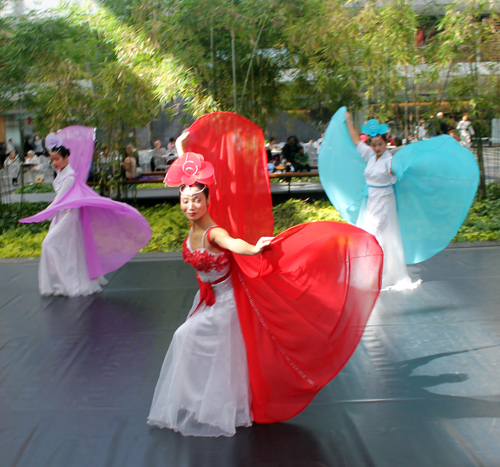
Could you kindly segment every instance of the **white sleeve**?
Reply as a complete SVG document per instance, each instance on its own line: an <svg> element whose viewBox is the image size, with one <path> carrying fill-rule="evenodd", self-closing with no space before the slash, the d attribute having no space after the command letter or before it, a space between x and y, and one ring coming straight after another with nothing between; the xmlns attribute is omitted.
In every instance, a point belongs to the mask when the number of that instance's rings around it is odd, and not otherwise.
<svg viewBox="0 0 500 467"><path fill-rule="evenodd" d="M74 177L70 176L68 176L62 183L61 187L57 193L55 198L53 202L54 203L61 199L67 192L71 187L75 181Z"/></svg>
<svg viewBox="0 0 500 467"><path fill-rule="evenodd" d="M374 153L373 149L368 145L362 141L357 145L356 150L366 162L367 162Z"/></svg>

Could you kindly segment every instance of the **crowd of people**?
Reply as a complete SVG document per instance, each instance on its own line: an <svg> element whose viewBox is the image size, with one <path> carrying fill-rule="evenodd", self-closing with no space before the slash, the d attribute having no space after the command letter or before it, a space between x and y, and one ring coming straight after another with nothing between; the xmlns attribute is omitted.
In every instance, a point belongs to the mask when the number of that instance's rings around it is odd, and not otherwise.
<svg viewBox="0 0 500 467"><path fill-rule="evenodd" d="M171 137L165 147L160 140L153 141L153 149L137 150L133 144L129 143L120 150L111 150L106 146L102 146L100 150L95 151L90 170L89 181L95 181L101 173L105 173L112 176L118 174L129 180L137 180L141 178L144 172L166 170L177 157L177 151L175 147L175 138ZM43 139L38 134L33 137L25 137L22 148L17 148L12 139L8 140L6 144L0 143L0 163L4 170L6 176L14 186L21 183L21 173L24 177L22 181L26 184L51 182L56 175Z"/></svg>
<svg viewBox="0 0 500 467"><path fill-rule="evenodd" d="M475 131L466 113L458 123L450 118L446 118L443 112L439 112L435 115L437 116L431 115L427 121L423 118L421 118L414 132L414 140L419 141L431 138L432 137L442 135L448 135L454 138L465 148L470 148L472 144L472 138L475 133Z"/></svg>
<svg viewBox="0 0 500 467"><path fill-rule="evenodd" d="M266 145L269 174L281 168L286 172L308 172L317 165L317 156L323 140L324 132L319 139L301 143L295 135L289 136L286 142L278 143L272 135ZM392 154L396 153L404 144L424 140L441 135L449 135L458 141L464 147L469 149L472 145L472 138L475 132L468 115L464 115L458 123L450 118L446 118L443 112L439 112L435 115L431 115L426 121L423 117L416 126L412 136L406 141L403 136L394 136L390 129L386 135L388 145ZM361 141L367 142L367 135L360 134Z"/></svg>
<svg viewBox="0 0 500 467"><path fill-rule="evenodd" d="M165 148L160 140L153 141L153 149L148 149L138 150L132 143L128 143L122 151L110 151L107 146L103 146L101 150L95 152L91 171L91 178L102 172L113 174L120 173L128 180L137 180L141 178L145 172L158 171L165 171L177 157L177 151L175 147L175 139L171 137Z"/></svg>
<svg viewBox="0 0 500 467"><path fill-rule="evenodd" d="M306 143L299 143L298 138L294 135L288 137L286 143L277 143L276 138L271 136L266 146L269 173L275 172L278 167L282 167L285 172L310 172L312 168L317 162L317 155L323 140L324 132L318 140L313 139Z"/></svg>

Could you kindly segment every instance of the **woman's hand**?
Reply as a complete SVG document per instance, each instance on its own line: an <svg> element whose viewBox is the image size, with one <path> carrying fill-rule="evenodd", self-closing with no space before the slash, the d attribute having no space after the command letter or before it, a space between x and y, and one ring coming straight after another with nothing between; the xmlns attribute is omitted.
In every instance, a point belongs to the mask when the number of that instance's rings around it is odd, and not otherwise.
<svg viewBox="0 0 500 467"><path fill-rule="evenodd" d="M354 126L352 119L351 113L347 111L345 113L346 120L346 124L351 138L355 146L357 146L361 141L360 137Z"/></svg>
<svg viewBox="0 0 500 467"><path fill-rule="evenodd" d="M183 155L187 147L188 143L189 131L185 131L178 137L175 143L177 151L179 157Z"/></svg>
<svg viewBox="0 0 500 467"><path fill-rule="evenodd" d="M270 244L274 237L261 237L258 241L254 247L255 254L262 252L262 250Z"/></svg>

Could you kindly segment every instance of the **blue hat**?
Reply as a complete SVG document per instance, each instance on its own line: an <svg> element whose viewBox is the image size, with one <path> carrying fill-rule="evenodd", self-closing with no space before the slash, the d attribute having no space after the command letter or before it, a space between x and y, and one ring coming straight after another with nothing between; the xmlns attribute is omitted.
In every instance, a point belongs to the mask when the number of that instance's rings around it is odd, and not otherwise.
<svg viewBox="0 0 500 467"><path fill-rule="evenodd" d="M386 134L389 130L389 128L387 124L379 124L379 123L376 119L372 119L367 122L367 125L362 125L362 132L367 135L371 137L376 137L374 136Z"/></svg>

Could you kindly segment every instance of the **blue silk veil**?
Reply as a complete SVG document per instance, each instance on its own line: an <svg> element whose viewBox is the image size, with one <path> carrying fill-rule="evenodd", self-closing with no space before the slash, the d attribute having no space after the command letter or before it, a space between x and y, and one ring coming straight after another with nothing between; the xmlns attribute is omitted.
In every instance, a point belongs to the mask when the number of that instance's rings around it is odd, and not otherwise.
<svg viewBox="0 0 500 467"><path fill-rule="evenodd" d="M450 136L440 136L405 146L394 155L391 168L398 180L395 186L398 213L406 260L406 264L414 264L428 259L446 247L453 238L462 224L474 198L479 180L479 170L474 155ZM364 174L366 163L357 152L349 134L345 120L346 107L341 107L332 118L326 131L319 155L319 171L321 182L331 202L345 219L352 224L356 223L364 196L362 192L366 184Z"/></svg>

